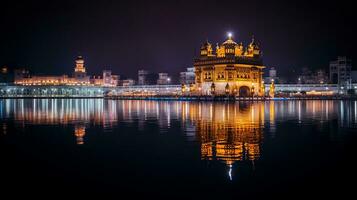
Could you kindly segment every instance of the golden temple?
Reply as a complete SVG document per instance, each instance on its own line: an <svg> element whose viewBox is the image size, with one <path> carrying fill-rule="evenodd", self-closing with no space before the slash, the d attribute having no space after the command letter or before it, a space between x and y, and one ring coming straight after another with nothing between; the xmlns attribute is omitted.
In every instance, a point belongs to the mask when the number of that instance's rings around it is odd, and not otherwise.
<svg viewBox="0 0 357 200"><path fill-rule="evenodd" d="M221 44L217 44L215 53L211 44L207 40L202 46L200 50L200 56L194 60L195 74L195 84L193 93L201 95L233 95L246 97L247 96L264 96L264 85L262 77L265 66L263 66L261 51L258 44L253 37L249 45L245 49L242 43L236 43L232 38L232 34L229 34L227 40Z"/></svg>

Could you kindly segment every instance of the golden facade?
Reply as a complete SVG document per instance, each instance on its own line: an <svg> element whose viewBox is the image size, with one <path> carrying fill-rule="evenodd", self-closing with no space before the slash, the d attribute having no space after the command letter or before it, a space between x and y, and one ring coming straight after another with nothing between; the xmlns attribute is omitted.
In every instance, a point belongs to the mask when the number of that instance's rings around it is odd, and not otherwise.
<svg viewBox="0 0 357 200"><path fill-rule="evenodd" d="M226 95L249 96L264 96L263 69L265 68L262 61L260 48L253 38L250 44L245 49L242 43L237 43L233 40L231 35L229 35L228 39L220 45L217 44L215 52L214 52L211 44L207 41L200 49L200 57L194 60L195 74L195 88L193 93L203 95Z"/></svg>

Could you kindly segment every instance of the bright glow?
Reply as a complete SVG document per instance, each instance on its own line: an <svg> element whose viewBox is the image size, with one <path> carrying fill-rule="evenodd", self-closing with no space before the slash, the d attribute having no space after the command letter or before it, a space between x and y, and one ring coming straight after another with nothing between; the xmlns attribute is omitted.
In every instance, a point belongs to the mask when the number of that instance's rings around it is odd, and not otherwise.
<svg viewBox="0 0 357 200"><path fill-rule="evenodd" d="M232 181L232 165L229 166L230 170L229 168L229 173L228 174L231 181Z"/></svg>
<svg viewBox="0 0 357 200"><path fill-rule="evenodd" d="M227 34L229 38L232 38L233 34L231 32L227 32L229 33Z"/></svg>

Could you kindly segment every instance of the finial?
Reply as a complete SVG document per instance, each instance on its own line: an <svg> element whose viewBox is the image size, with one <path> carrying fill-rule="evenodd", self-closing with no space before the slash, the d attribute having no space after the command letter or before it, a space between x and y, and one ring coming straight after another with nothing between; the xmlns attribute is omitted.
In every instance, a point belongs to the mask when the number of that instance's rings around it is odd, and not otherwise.
<svg viewBox="0 0 357 200"><path fill-rule="evenodd" d="M256 41L255 40L254 35L252 35L252 42Z"/></svg>
<svg viewBox="0 0 357 200"><path fill-rule="evenodd" d="M229 33L227 34L229 39L232 39L233 34L231 32L227 32Z"/></svg>

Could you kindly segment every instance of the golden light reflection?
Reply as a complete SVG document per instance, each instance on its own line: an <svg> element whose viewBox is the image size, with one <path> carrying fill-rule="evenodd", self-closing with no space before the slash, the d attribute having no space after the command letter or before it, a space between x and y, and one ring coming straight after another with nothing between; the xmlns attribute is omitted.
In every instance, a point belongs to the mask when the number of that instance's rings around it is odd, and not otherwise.
<svg viewBox="0 0 357 200"><path fill-rule="evenodd" d="M158 131L163 132L177 131L177 126L181 126L181 130L185 135L187 141L199 142L200 148L200 159L207 161L217 161L225 163L231 173L235 163L245 161L251 162L254 168L254 162L260 159L264 153L262 146L263 138L274 138L279 129L279 123L289 120L301 123L316 121L321 122L334 120L342 127L357 127L357 101L278 101L246 103L240 102L196 102L174 101L109 100L103 99L5 99L0 101L0 119L10 119L19 127L26 128L28 124L35 125L52 125L65 127L69 124L75 128L69 134L74 134L79 145L84 144L84 138L86 134L90 134L90 125L102 127L106 131L111 131L125 123L125 125L137 126L138 131L145 131L148 124L158 125ZM0 129L2 135L10 133L10 126L5 122Z"/></svg>
<svg viewBox="0 0 357 200"><path fill-rule="evenodd" d="M258 104L255 106L245 103L237 103L235 104L212 104L208 106L201 106L198 104L191 104L190 109L190 114L196 126L196 135L201 144L201 159L206 160L218 160L223 162L230 166L236 161L249 160L253 161L259 159L261 150L261 144L263 137L262 129L264 122L264 104Z"/></svg>
<svg viewBox="0 0 357 200"><path fill-rule="evenodd" d="M76 143L79 145L83 145L84 143L84 137L86 133L86 127L83 125L76 125L75 127L74 134L76 138Z"/></svg>
<svg viewBox="0 0 357 200"><path fill-rule="evenodd" d="M120 121L129 122L136 120L143 122L153 120L157 120L161 128L170 128L172 120L176 120L181 121L184 126L188 123L194 123L195 125L206 124L206 129L218 130L235 129L240 130L248 126L263 126L265 120L270 126L270 130L275 131L276 122L283 120L297 120L302 123L305 118L325 121L336 117L342 126L350 126L357 121L357 102L323 100L319 101L278 101L245 103L203 102L165 101L119 100L121 101L100 99L5 99L0 101L0 119L13 119L16 123L27 124L49 125L84 124L91 123L95 125L100 125L106 128L114 128Z"/></svg>

